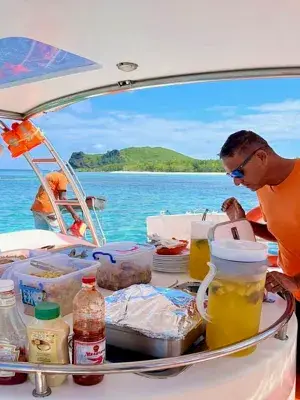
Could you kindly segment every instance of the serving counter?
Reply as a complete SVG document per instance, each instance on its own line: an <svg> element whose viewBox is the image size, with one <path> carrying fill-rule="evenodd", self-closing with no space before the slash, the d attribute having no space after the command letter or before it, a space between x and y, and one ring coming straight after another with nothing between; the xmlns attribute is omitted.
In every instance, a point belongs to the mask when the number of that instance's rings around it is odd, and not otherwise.
<svg viewBox="0 0 300 400"><path fill-rule="evenodd" d="M76 400L102 398L106 400L120 399L137 400L177 400L199 398L215 400L232 400L233 396L239 400L279 400L294 399L295 381L295 365L297 326L297 320L293 314L287 326L287 330L283 329L277 337L270 337L259 344L255 352L246 357L238 357L226 356L214 359L214 354L209 361L198 360L197 364L189 366L176 375L165 379L160 379L125 371L124 365L121 373L109 373L99 385L88 387L82 387L73 383L71 375L66 383L59 387L53 388L49 399L59 400L63 398ZM271 326L284 315L290 313L291 309L285 300L277 296L274 303L264 303L261 324L261 331ZM29 381L24 384L17 386L0 387L0 397L6 400L25 399L32 399L32 391L34 387ZM178 275L172 274L154 273L152 282L156 285L169 286L190 280L189 276L182 274ZM73 317L69 315L64 318L69 324ZM31 318L24 315L25 320ZM109 294L106 290L103 294Z"/></svg>

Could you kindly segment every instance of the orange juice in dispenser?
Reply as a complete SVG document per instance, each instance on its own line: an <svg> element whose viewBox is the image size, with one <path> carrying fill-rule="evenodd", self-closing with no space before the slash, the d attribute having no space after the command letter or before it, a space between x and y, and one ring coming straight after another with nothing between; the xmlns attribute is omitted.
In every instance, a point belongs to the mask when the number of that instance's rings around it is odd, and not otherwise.
<svg viewBox="0 0 300 400"><path fill-rule="evenodd" d="M268 245L259 242L238 240L217 240L210 243L211 256L209 266L210 270L200 287L197 296L197 307L203 318L207 320L206 333L206 341L210 350L218 349L251 337L257 334L259 329L267 268L267 259ZM232 356L245 356L252 353L256 349L256 345L238 352ZM207 313L203 306L207 287L209 291Z"/></svg>

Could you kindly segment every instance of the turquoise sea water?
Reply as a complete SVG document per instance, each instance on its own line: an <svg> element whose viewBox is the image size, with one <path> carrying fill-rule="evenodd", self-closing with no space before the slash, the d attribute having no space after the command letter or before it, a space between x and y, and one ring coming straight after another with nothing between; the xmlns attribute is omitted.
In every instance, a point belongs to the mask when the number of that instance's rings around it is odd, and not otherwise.
<svg viewBox="0 0 300 400"><path fill-rule="evenodd" d="M104 195L108 200L106 208L102 214L103 227L108 240L134 240L141 241L146 239L146 226L145 221L147 216L159 214L161 210L168 210L172 213L184 213L191 210L209 208L209 210L219 211L222 203L227 197L236 196L247 210L257 205L256 195L245 188L235 187L230 179L224 175L211 175L199 174L195 175L173 174L124 174L102 173L79 173L78 176L85 190L87 195ZM30 229L34 227L30 208L39 185L38 180L32 171L10 170L0 170L0 191L1 195L0 216L0 233L25 229Z"/></svg>

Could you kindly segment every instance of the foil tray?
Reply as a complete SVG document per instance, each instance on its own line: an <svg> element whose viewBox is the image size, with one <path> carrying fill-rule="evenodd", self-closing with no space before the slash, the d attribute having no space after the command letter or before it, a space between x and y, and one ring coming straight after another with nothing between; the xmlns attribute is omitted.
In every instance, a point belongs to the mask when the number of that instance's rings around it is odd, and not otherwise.
<svg viewBox="0 0 300 400"><path fill-rule="evenodd" d="M129 350L154 357L159 358L174 357L179 356L187 352L190 347L204 334L205 326L202 322L193 329L182 339L159 339L146 336L134 330L127 327L121 327L106 323L106 341L108 345L114 346L123 349Z"/></svg>

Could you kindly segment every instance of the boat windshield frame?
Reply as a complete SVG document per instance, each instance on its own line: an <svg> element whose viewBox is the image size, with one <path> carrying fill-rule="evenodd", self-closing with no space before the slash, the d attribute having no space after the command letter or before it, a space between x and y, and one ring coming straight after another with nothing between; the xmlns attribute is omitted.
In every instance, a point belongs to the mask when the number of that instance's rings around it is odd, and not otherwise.
<svg viewBox="0 0 300 400"><path fill-rule="evenodd" d="M263 68L256 68L239 70L217 71L177 75L172 76L154 77L135 81L129 80L116 82L115 84L93 88L82 91L76 92L50 100L28 110L24 113L20 113L9 110L0 110L0 118L15 120L22 120L30 118L34 118L48 112L52 112L87 99L104 95L115 94L122 92L156 87L205 82L222 81L245 80L273 78L295 78L300 76L300 66L298 67L285 67Z"/></svg>

